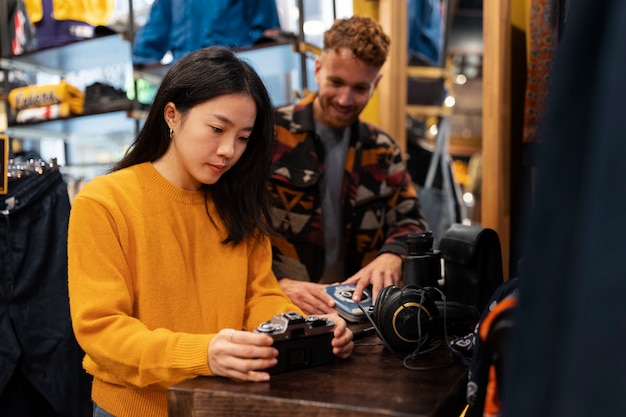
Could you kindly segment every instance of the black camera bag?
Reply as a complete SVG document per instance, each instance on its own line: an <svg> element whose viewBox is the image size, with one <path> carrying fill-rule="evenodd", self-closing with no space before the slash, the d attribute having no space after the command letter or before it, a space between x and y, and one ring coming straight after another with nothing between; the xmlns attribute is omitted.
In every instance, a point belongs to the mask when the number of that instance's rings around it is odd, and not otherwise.
<svg viewBox="0 0 626 417"><path fill-rule="evenodd" d="M465 304L472 306L482 311L495 290L503 283L502 255L498 234L492 229L455 223L447 230L440 243L440 249L444 263L445 277L444 292L448 300Z"/></svg>

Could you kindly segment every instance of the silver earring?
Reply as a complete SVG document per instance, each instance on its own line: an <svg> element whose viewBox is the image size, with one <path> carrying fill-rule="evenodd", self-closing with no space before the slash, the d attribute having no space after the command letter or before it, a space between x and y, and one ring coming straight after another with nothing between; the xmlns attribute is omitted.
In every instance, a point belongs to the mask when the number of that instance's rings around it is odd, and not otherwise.
<svg viewBox="0 0 626 417"><path fill-rule="evenodd" d="M173 129L170 128L169 131L169 136L170 140L173 139L174 135L174 133Z"/></svg>

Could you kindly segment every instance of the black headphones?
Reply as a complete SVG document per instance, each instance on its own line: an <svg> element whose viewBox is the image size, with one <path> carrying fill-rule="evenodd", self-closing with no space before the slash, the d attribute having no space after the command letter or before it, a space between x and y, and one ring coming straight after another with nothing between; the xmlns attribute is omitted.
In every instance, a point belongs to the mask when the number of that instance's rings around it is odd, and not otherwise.
<svg viewBox="0 0 626 417"><path fill-rule="evenodd" d="M412 286L406 286L402 288L394 286L387 286L380 291L374 304L372 314L375 326L378 330L379 336L388 346L391 350L406 351L415 349L415 347L426 343L435 323L439 321L434 319L439 316L439 311L435 303L435 297L431 289L423 289Z"/></svg>
<svg viewBox="0 0 626 417"><path fill-rule="evenodd" d="M392 285L384 288L379 293L374 304L370 309L369 318L381 339L392 352L397 351L402 352L418 350L429 343L433 338L437 337L447 344L448 332L456 336L463 336L472 332L480 316L479 311L471 306L455 302L447 302L443 293L434 287L420 288L416 286L408 285L401 288Z"/></svg>

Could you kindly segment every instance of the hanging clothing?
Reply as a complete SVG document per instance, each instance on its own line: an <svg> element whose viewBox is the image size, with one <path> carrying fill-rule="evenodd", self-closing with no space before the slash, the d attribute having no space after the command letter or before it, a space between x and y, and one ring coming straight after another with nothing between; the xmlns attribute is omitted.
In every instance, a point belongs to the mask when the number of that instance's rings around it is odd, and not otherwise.
<svg viewBox="0 0 626 417"><path fill-rule="evenodd" d="M0 10L0 16L2 20L0 24L2 28L0 35L0 55L4 56L19 55L32 50L36 48L35 30L27 11L26 6L23 0L3 0L4 4L0 5L5 10Z"/></svg>
<svg viewBox="0 0 626 417"><path fill-rule="evenodd" d="M534 203L536 170L536 160L544 139L542 128L548 102L554 62L558 48L566 22L569 6L569 0L527 0L529 11L528 27L526 28L527 52L526 82L524 94L524 108L522 126L521 168L518 181L526 186L519 195L517 199L520 213L529 213ZM519 224L512 226L518 230L525 230L527 219L523 216L518 216ZM525 255L516 247L514 241L512 249L512 257L517 260Z"/></svg>
<svg viewBox="0 0 626 417"><path fill-rule="evenodd" d="M566 0L531 0L528 34L529 53L527 66L523 138L523 142L541 142L540 131L543 116L545 112L552 75L552 70L566 14Z"/></svg>
<svg viewBox="0 0 626 417"><path fill-rule="evenodd" d="M115 8L115 0L24 0L31 21L35 27L37 49L39 49L61 45L75 41L93 38L96 26L106 26Z"/></svg>
<svg viewBox="0 0 626 417"><path fill-rule="evenodd" d="M55 410L57 416L90 416L91 408L89 387L91 379L81 367L83 353L76 341L71 326L68 297L67 274L67 231L70 207L66 184L58 170L47 170L40 174L32 174L19 178L10 178L8 182L8 193L0 198L0 371L0 393L4 392L10 382L21 379L27 380ZM5 410L5 403L0 403L0 410ZM18 373L21 378L11 378Z"/></svg>
<svg viewBox="0 0 626 417"><path fill-rule="evenodd" d="M205 46L244 47L250 46L263 36L265 30L281 28L275 0L154 0L147 23L136 34L133 47L133 64L138 65L154 64L159 62L169 50L175 62L187 54Z"/></svg>
<svg viewBox="0 0 626 417"><path fill-rule="evenodd" d="M625 416L624 388L626 384L626 363L620 350L626 341L626 302L626 264L624 260L626 228L626 177L623 170L626 145L624 140L626 51L622 44L626 36L626 3L622 0L574 0L571 4L567 22L554 65L537 166L536 197L525 241L526 252L520 274L520 294L517 320L511 342L512 350L506 370L504 415L508 417L544 417Z"/></svg>
<svg viewBox="0 0 626 417"><path fill-rule="evenodd" d="M407 0L408 36L408 48L409 58L423 65L440 66L444 65L441 54L444 42L442 27L443 16L441 4L441 0Z"/></svg>

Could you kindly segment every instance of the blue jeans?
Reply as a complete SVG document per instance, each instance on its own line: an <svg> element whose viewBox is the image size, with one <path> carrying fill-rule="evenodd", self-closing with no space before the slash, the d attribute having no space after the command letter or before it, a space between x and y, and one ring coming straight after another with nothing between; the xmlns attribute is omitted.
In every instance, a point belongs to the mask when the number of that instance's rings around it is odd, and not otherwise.
<svg viewBox="0 0 626 417"><path fill-rule="evenodd" d="M93 405L94 412L93 413L93 417L115 417L115 416L109 413L100 407L94 402Z"/></svg>

